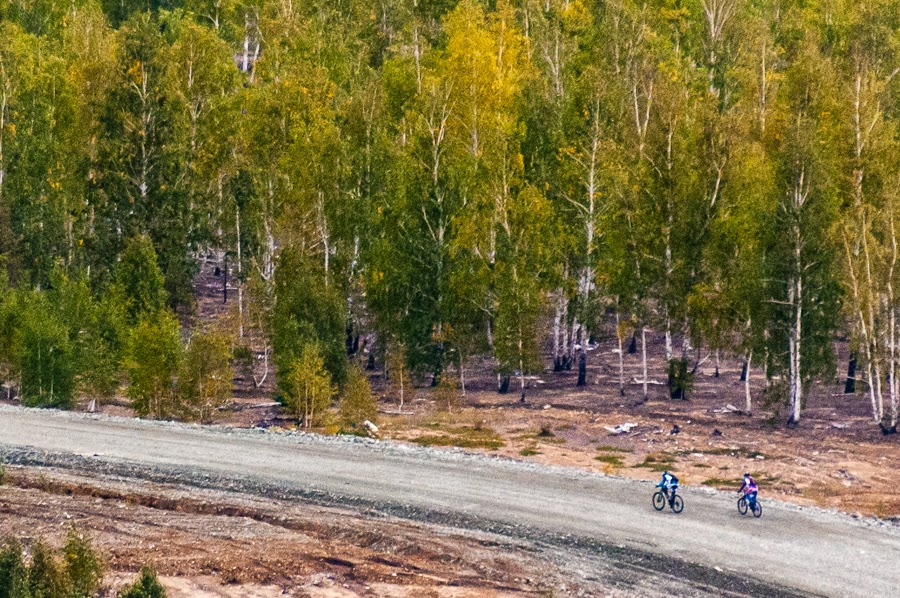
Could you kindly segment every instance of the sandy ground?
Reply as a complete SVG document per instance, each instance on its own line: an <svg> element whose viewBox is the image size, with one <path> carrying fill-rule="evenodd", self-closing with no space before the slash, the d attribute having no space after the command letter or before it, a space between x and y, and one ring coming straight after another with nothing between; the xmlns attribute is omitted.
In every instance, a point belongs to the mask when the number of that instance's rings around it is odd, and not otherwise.
<svg viewBox="0 0 900 598"><path fill-rule="evenodd" d="M110 475L212 489L237 491L280 500L295 500L420 521L459 530L470 530L551 547L568 563L570 583L621 584L616 574L637 564L643 571L726 591L778 595L778 588L830 595L886 595L900 584L895 564L900 555L900 531L894 525L766 500L763 519L742 518L734 508L734 497L704 488L685 489L686 510L680 515L653 512L648 502L653 486L636 481L471 454L347 438L202 427L5 408L0 409L0 431L6 460L14 463L55 465ZM766 584L748 590L742 583ZM571 565L584 560L589 566Z"/></svg>

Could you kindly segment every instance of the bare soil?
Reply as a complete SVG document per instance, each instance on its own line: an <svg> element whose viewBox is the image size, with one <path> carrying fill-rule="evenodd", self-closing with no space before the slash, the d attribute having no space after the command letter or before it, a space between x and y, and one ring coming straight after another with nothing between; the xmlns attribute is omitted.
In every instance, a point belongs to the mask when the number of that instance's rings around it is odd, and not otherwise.
<svg viewBox="0 0 900 598"><path fill-rule="evenodd" d="M105 558L108 570L105 592L110 595L132 580L142 564L154 564L170 596L343 597L368 595L401 598L483 596L487 598L545 596L543 588L564 585L557 568L516 545L482 534L461 535L445 529L389 518L374 521L348 511L233 494L227 494L148 483L122 483L49 469L10 468L5 484L0 487L0 537L18 537L26 546L39 537L61 546L70 525L88 533Z"/></svg>

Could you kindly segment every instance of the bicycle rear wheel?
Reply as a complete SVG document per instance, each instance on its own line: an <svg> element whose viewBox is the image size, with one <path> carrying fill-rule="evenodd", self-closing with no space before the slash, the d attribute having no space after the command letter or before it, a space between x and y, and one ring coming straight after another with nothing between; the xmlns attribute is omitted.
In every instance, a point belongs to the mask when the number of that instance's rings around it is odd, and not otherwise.
<svg viewBox="0 0 900 598"><path fill-rule="evenodd" d="M762 509L761 505L758 500L754 505L753 512L754 517L756 518L760 518L762 513Z"/></svg>
<svg viewBox="0 0 900 598"><path fill-rule="evenodd" d="M680 495L676 495L673 500L671 508L674 513L679 513L683 511L684 505L683 500Z"/></svg>
<svg viewBox="0 0 900 598"><path fill-rule="evenodd" d="M666 504L666 499L662 492L658 491L652 496L652 501L654 508L658 511L662 511Z"/></svg>
<svg viewBox="0 0 900 598"><path fill-rule="evenodd" d="M737 508L741 515L746 515L748 511L748 506L747 502L746 497L741 497L737 502Z"/></svg>

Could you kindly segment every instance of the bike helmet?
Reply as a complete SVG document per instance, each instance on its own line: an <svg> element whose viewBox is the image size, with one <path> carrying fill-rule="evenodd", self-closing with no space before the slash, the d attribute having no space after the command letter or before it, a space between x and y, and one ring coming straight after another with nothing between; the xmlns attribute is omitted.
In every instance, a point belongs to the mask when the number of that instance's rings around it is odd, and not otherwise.
<svg viewBox="0 0 900 598"><path fill-rule="evenodd" d="M747 478L747 477L751 477L751 474L749 473L744 473L744 477Z"/></svg>

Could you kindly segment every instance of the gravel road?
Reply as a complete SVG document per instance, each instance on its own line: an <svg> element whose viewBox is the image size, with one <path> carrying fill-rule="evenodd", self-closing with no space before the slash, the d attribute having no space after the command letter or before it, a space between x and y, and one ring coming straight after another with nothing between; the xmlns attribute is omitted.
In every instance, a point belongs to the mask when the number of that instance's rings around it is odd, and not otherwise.
<svg viewBox="0 0 900 598"><path fill-rule="evenodd" d="M0 458L8 462L82 469L116 475L283 497L295 496L314 502L355 507L374 516L381 513L524 538L570 552L573 562L588 554L599 555L625 570L675 576L706 588L720 588L723 594L765 595L888 596L900 588L900 529L888 523L764 500L763 519L740 516L735 507L736 496L701 488L684 488L684 513L655 512L649 503L653 485L574 470L469 454L461 451L428 449L359 439L195 426L0 406Z"/></svg>

